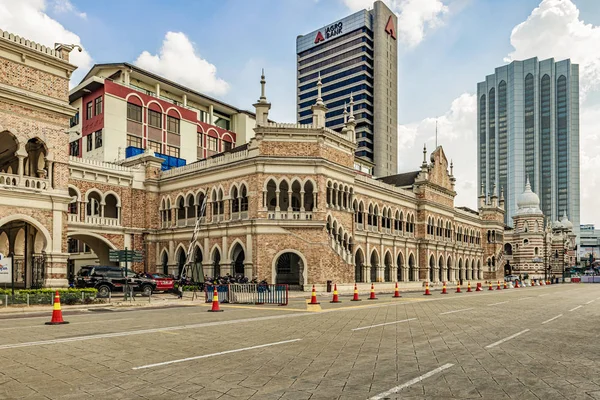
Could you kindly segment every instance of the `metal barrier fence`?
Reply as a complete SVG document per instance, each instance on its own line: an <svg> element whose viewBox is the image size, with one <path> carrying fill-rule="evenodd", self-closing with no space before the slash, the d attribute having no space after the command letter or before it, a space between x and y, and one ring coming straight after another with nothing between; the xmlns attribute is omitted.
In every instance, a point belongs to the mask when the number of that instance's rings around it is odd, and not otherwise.
<svg viewBox="0 0 600 400"><path fill-rule="evenodd" d="M289 299L288 284L232 284L228 285L216 285L217 289L218 297L220 303L249 304L268 304L287 305ZM205 302L212 302L214 289L214 285L205 285Z"/></svg>

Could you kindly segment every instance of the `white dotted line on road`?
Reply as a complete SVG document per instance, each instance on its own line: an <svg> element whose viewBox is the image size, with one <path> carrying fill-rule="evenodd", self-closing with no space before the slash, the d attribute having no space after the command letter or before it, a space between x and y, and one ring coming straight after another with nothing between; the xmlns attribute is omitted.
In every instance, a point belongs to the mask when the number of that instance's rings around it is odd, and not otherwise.
<svg viewBox="0 0 600 400"><path fill-rule="evenodd" d="M583 307L583 305L580 305L574 308L569 310L569 312L571 312Z"/></svg>
<svg viewBox="0 0 600 400"><path fill-rule="evenodd" d="M378 400L389 399L391 394L392 395L397 393L401 390L414 384L422 381L428 378L453 366L454 364L449 363L441 366L425 374L411 380L401 385L395 387L385 392L379 394L368 399L369 400Z"/></svg>
<svg viewBox="0 0 600 400"><path fill-rule="evenodd" d="M563 314L561 314L559 315L554 317L543 322L541 323L544 324L545 324L557 319L563 316Z"/></svg>
<svg viewBox="0 0 600 400"><path fill-rule="evenodd" d="M526 329L524 330L519 332L500 340L484 347L487 349L492 348L501 344L516 337L529 331L530 331L530 329Z"/></svg>
<svg viewBox="0 0 600 400"><path fill-rule="evenodd" d="M455 310L444 312L438 315L444 315L448 314L457 313L459 312L472 310L474 308L468 308L464 309Z"/></svg>

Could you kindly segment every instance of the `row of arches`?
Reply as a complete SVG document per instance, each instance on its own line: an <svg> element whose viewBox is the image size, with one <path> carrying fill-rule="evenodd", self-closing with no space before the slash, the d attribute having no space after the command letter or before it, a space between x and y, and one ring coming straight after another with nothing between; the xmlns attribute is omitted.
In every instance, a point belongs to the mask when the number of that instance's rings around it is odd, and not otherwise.
<svg viewBox="0 0 600 400"><path fill-rule="evenodd" d="M327 191L326 195L328 207L334 207L345 210L349 210L351 206L351 202L353 195L353 188L346 184L335 182L328 180L327 183Z"/></svg>
<svg viewBox="0 0 600 400"><path fill-rule="evenodd" d="M367 211L362 200L354 200L353 207L355 215L354 219L356 224L359 229L364 229L366 220L366 228L370 230L377 231L381 230L388 233L401 234L405 233L414 234L415 226L415 217L413 213L407 213L405 218L404 211L398 210L392 211L391 207L384 206L381 213L379 211L379 204L368 203Z"/></svg>
<svg viewBox="0 0 600 400"><path fill-rule="evenodd" d="M245 276L246 251L244 245L239 241L234 241L225 255L219 245L214 245L210 250L207 257L203 248L197 244L193 249L192 263L196 266L200 267L196 272L201 274L205 277L217 277L228 273L234 276ZM163 248L160 253L160 265L158 269L163 273L178 276L182 273L187 260L187 249L180 243L172 255L167 249ZM194 276L195 280L200 277Z"/></svg>
<svg viewBox="0 0 600 400"><path fill-rule="evenodd" d="M16 135L6 129L0 132L0 174L14 175L14 178L3 177L2 182L6 185L17 186L36 185L29 179L20 179L23 177L52 180L53 159L45 142L37 137L30 138L24 143L19 142Z"/></svg>
<svg viewBox="0 0 600 400"><path fill-rule="evenodd" d="M448 256L445 260L444 256L440 255L436 264L436 259L432 253L429 258L429 264L428 275L426 279L432 282L452 281L459 280L470 280L483 279L483 272L481 260L474 261L476 260L473 258L458 258L458 263L453 265L451 256Z"/></svg>
<svg viewBox="0 0 600 400"><path fill-rule="evenodd" d="M352 253L353 249L353 240L351 234L348 234L341 224L338 224L338 221L329 214L327 217L326 229L333 243L334 248L339 246L339 248L343 249L345 253Z"/></svg>
<svg viewBox="0 0 600 400"><path fill-rule="evenodd" d="M82 197L81 191L75 186L69 184L68 190L71 200L68 207L68 213L75 216L78 221L83 209L86 217L86 222L102 223L104 221L99 218L104 218L112 220L120 221L121 215L121 200L119 195L112 191L102 191L96 188L89 189Z"/></svg>
<svg viewBox="0 0 600 400"><path fill-rule="evenodd" d="M311 179L306 179L303 181L299 178L295 178L289 179L284 177L279 179L272 177L267 179L263 188L263 205L268 211L292 213L305 212L312 212L316 207L318 195L318 189L316 183Z"/></svg>
<svg viewBox="0 0 600 400"><path fill-rule="evenodd" d="M159 210L161 220L163 228L172 224L178 226L185 226L194 225L196 220L197 216L205 217L207 214L206 210L210 209L213 221L221 220L225 219L225 202L229 202L229 218L234 219L247 218L249 197L247 184L243 182L240 183L233 183L230 188L229 195L225 198L223 188L219 186L206 191L200 190L195 193L191 192L178 194L173 203L170 196L164 196L161 200ZM207 192L210 193L209 197L205 196Z"/></svg>

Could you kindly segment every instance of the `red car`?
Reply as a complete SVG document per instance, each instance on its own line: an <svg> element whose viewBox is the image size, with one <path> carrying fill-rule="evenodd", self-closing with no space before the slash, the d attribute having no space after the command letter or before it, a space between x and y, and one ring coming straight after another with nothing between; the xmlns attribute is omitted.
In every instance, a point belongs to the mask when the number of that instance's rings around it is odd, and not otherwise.
<svg viewBox="0 0 600 400"><path fill-rule="evenodd" d="M147 272L146 277L156 280L156 291L163 291L165 292L174 290L175 281L172 277L162 274L154 273L152 274Z"/></svg>

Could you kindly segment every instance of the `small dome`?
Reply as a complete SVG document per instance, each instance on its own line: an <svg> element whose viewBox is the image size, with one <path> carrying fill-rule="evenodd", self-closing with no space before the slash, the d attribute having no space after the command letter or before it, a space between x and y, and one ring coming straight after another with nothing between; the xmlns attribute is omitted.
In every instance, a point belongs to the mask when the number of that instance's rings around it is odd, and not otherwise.
<svg viewBox="0 0 600 400"><path fill-rule="evenodd" d="M561 229L563 228L563 224L559 221L557 220L552 223L552 229Z"/></svg>
<svg viewBox="0 0 600 400"><path fill-rule="evenodd" d="M518 196L517 201L517 205L518 209L517 214L543 214L539 207L540 203L540 200L537 194L536 194L531 190L531 186L528 178L527 178L524 192Z"/></svg>
<svg viewBox="0 0 600 400"><path fill-rule="evenodd" d="M562 225L564 229L571 230L573 229L573 226L572 222L570 222L566 214L566 211L565 211L562 218L560 222Z"/></svg>

